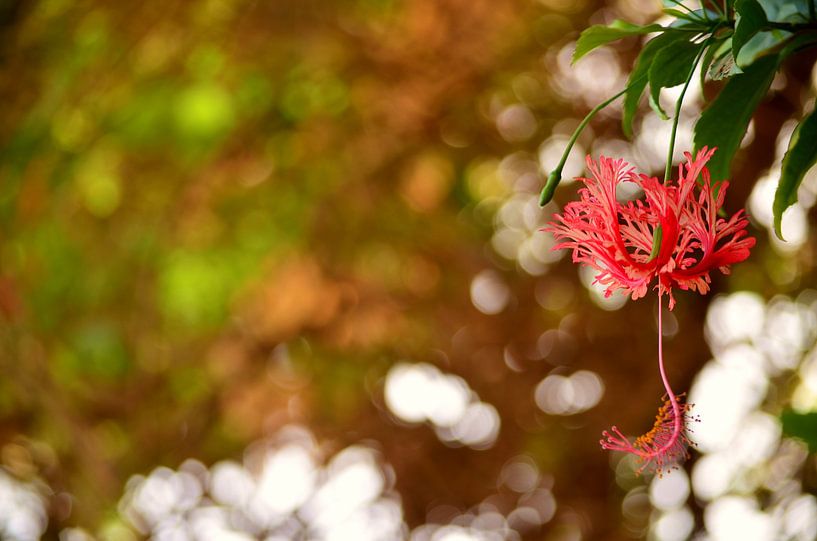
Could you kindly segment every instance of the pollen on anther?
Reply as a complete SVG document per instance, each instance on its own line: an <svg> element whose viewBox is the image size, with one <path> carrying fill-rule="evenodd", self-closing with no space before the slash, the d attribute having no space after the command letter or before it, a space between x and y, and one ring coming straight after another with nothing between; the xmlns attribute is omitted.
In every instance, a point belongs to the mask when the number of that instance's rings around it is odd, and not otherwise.
<svg viewBox="0 0 817 541"><path fill-rule="evenodd" d="M683 402L684 394L676 396L674 401L665 396L663 404L659 407L653 427L649 431L632 442L614 425L609 431L604 431L600 444L605 450L621 451L636 455L640 464L637 475L647 470L661 476L666 472L677 467L678 462L689 457L687 448L694 445L688 435L690 422L700 422L699 416L689 413L693 405Z"/></svg>

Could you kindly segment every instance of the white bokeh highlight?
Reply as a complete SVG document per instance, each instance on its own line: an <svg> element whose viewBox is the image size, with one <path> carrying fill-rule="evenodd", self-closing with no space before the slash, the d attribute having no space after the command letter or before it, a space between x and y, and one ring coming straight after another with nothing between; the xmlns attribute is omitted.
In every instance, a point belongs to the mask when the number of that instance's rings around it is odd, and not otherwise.
<svg viewBox="0 0 817 541"><path fill-rule="evenodd" d="M12 541L38 541L46 529L48 522L44 496L40 489L35 484L21 481L15 478L0 467L0 539Z"/></svg>
<svg viewBox="0 0 817 541"><path fill-rule="evenodd" d="M534 393L534 399L538 407L544 412L551 415L568 416L584 412L596 406L602 398L605 389L603 381L596 373L586 370L580 370L570 375L553 374L546 377L536 386Z"/></svg>
<svg viewBox="0 0 817 541"><path fill-rule="evenodd" d="M773 388L772 378L796 378L791 401L802 411L813 411L817 405L817 368L815 364L817 321L815 293L807 289L796 300L781 295L766 301L756 293L740 292L716 297L711 303L705 322L705 335L714 356L697 375L690 391L689 402L695 404L695 413L701 417L692 435L701 454L691 471L691 485L695 498L704 504L704 528L700 538L715 541L737 540L774 541L779 539L812 540L817 532L817 502L812 495L802 493L802 486L796 479L807 456L804 443L783 437L778 411L765 412L765 405ZM658 540L678 539L672 528L662 526L666 512L653 522L652 531ZM658 497L653 503L658 510L665 506Z"/></svg>
<svg viewBox="0 0 817 541"><path fill-rule="evenodd" d="M468 446L475 449L485 449L492 446L498 436L501 425L501 419L495 407L480 400L478 396L461 377L441 372L437 367L426 363L404 363L392 367L386 377L384 392L386 406L399 419L408 423L428 423L433 426L437 435L443 442Z"/></svg>

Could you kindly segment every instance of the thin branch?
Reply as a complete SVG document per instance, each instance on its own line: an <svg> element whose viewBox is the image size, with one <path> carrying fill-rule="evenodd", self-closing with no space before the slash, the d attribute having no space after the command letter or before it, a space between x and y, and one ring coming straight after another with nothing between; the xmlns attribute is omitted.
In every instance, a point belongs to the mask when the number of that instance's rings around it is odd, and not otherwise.
<svg viewBox="0 0 817 541"><path fill-rule="evenodd" d="M540 206L543 206L550 201L556 188L561 181L562 172L570 152L576 141L584 129L593 117L600 111L627 92L630 88L639 83L648 75L644 74L618 93L595 107L588 113L573 133L556 168L548 175L547 181L540 194Z"/></svg>

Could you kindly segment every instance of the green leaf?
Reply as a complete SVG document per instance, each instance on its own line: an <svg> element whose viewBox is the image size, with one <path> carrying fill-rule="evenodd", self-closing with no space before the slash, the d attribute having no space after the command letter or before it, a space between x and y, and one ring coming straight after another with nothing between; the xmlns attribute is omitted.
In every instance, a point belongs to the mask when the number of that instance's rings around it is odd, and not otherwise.
<svg viewBox="0 0 817 541"><path fill-rule="evenodd" d="M706 81L706 77L710 66L714 60L718 49L726 40L721 39L712 42L707 48L702 58L700 68L700 86L703 90ZM706 95L702 92L703 99L706 100Z"/></svg>
<svg viewBox="0 0 817 541"><path fill-rule="evenodd" d="M716 11L706 8L708 9L696 9L689 13L689 16L700 21L714 22L718 20L722 17Z"/></svg>
<svg viewBox="0 0 817 541"><path fill-rule="evenodd" d="M812 0L763 0L763 6L767 16L768 20L778 22L785 22L804 23L810 21L809 4Z"/></svg>
<svg viewBox="0 0 817 541"><path fill-rule="evenodd" d="M684 32L668 30L645 44L638 57L628 80L628 88L624 100L622 122L622 130L628 138L632 137L632 124L640 99L647 84L647 80L645 76L649 70L657 53L663 48L677 41L688 39L688 34Z"/></svg>
<svg viewBox="0 0 817 541"><path fill-rule="evenodd" d="M670 8L665 8L661 11L666 14L677 18L677 19L684 20L692 22L701 22L699 18L691 16L690 12L688 12Z"/></svg>
<svg viewBox="0 0 817 541"><path fill-rule="evenodd" d="M817 452L817 412L799 413L789 410L784 410L780 417L784 435L802 440L807 444L810 452Z"/></svg>
<svg viewBox="0 0 817 541"><path fill-rule="evenodd" d="M710 9L703 10L701 9L691 10L680 2L664 2L665 7L662 11L666 14L675 17L680 20L691 22L708 26L711 23L720 19L721 15ZM675 9L675 7L681 7L684 9Z"/></svg>
<svg viewBox="0 0 817 541"><path fill-rule="evenodd" d="M771 30L757 33L753 36L741 47L740 52L735 58L736 62L741 68L745 68L755 62L758 58L778 52L792 36L792 33L780 30Z"/></svg>
<svg viewBox="0 0 817 541"><path fill-rule="evenodd" d="M649 69L648 74L650 89L650 104L663 120L669 118L660 106L659 99L661 88L669 88L684 83L699 51L699 45L684 40L674 42L658 51Z"/></svg>
<svg viewBox="0 0 817 541"><path fill-rule="evenodd" d="M817 43L817 34L813 33L800 33L802 34L797 34L791 39L785 43L779 54L781 62L790 55L798 53L802 50L810 47Z"/></svg>
<svg viewBox="0 0 817 541"><path fill-rule="evenodd" d="M694 144L696 149L706 146L719 148L708 165L713 179L718 180L729 178L730 164L734 155L738 148L756 108L765 95L773 79L779 63L778 58L773 56L760 59L743 73L731 78L717 97L702 113L695 126Z"/></svg>
<svg viewBox="0 0 817 541"><path fill-rule="evenodd" d="M712 80L720 80L728 78L743 72L736 63L731 48L728 48L726 52L719 56L717 58L710 68L709 75Z"/></svg>
<svg viewBox="0 0 817 541"><path fill-rule="evenodd" d="M577 42L572 61L575 62L588 53L598 47L619 39L626 37L646 34L663 30L662 26L655 24L644 26L635 25L621 20L617 20L609 25L594 25L582 32Z"/></svg>
<svg viewBox="0 0 817 541"><path fill-rule="evenodd" d="M710 79L715 80L721 80L743 72L735 63L732 53L732 36L723 39L717 47L713 44L708 53L713 48L716 48L712 56L714 60L709 67L708 72Z"/></svg>
<svg viewBox="0 0 817 541"><path fill-rule="evenodd" d="M739 57L740 50L749 40L753 36L768 22L764 10L756 0L738 0L735 4L735 10L737 14L735 25L735 29L732 41L732 49L734 57Z"/></svg>
<svg viewBox="0 0 817 541"><path fill-rule="evenodd" d="M794 131L790 140L788 149L783 159L780 180L777 187L773 204L774 224L774 229L777 236L782 239L781 224L783 214L787 208L796 203L798 189L807 171L817 163L817 112L813 111L803 119Z"/></svg>

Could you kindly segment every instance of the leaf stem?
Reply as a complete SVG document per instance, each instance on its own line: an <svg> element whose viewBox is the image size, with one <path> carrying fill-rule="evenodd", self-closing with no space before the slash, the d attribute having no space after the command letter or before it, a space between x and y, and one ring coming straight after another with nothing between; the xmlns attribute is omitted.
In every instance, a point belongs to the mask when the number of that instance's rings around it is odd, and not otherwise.
<svg viewBox="0 0 817 541"><path fill-rule="evenodd" d="M782 30L792 32L811 30L817 30L817 21L806 23L788 23L772 21L767 21L765 25L759 29L760 31L767 30ZM813 3L810 3L810 11L814 9Z"/></svg>
<svg viewBox="0 0 817 541"><path fill-rule="evenodd" d="M671 0L672 4L679 7L684 9L685 10L689 13L693 13L693 10L687 6L680 0Z"/></svg>
<svg viewBox="0 0 817 541"><path fill-rule="evenodd" d="M696 20L703 22L704 19L695 13L696 12L684 4L679 0L671 0L672 4L676 6L685 10L690 16Z"/></svg>
<svg viewBox="0 0 817 541"><path fill-rule="evenodd" d="M664 184L668 183L670 178L677 130L682 105L684 97L700 60L708 45L711 38L709 37L703 43L691 67L683 87L676 104L671 133L669 147L665 169L664 180Z"/></svg>
<svg viewBox="0 0 817 541"><path fill-rule="evenodd" d="M704 2L701 2L702 9L700 10L702 14L703 15L698 17L698 18L701 22L710 23L711 21L708 14L707 9Z"/></svg>
<svg viewBox="0 0 817 541"><path fill-rule="evenodd" d="M719 15L724 16L725 16L725 12L720 9L722 8L718 4L717 0L710 0L710 3L714 9ZM702 2L702 8L705 13L707 8L706 8L704 4Z"/></svg>
<svg viewBox="0 0 817 541"><path fill-rule="evenodd" d="M644 74L622 90L607 100L594 107L585 117L573 133L568 143L556 168L548 175L546 183L541 192L539 204L542 206L546 205L552 198L556 188L561 180L562 172L570 152L576 141L592 118L600 111L620 97L648 75Z"/></svg>

